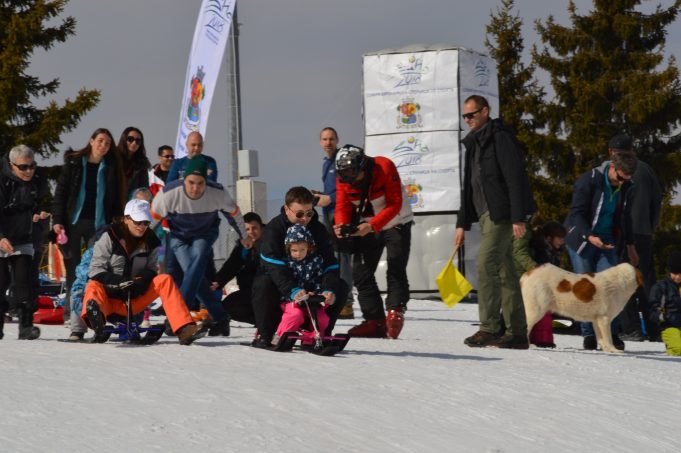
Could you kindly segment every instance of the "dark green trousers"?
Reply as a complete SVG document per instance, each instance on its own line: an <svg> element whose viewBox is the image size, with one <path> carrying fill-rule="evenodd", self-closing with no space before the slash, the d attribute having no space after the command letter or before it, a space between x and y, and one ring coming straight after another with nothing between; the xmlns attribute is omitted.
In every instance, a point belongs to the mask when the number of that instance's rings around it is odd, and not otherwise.
<svg viewBox="0 0 681 453"><path fill-rule="evenodd" d="M527 336L527 326L519 283L519 279L514 264L512 251L513 247L513 229L510 221L492 222L487 211L480 217L481 239L477 263L478 302L481 332L498 333L500 329L500 319L503 314L507 333L516 336Z"/></svg>

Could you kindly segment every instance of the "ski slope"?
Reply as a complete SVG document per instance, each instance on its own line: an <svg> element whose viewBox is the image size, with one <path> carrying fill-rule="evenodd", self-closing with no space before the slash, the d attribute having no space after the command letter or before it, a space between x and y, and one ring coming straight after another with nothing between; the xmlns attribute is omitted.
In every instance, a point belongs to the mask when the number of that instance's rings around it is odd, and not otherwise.
<svg viewBox="0 0 681 453"><path fill-rule="evenodd" d="M206 338L188 347L180 346L175 338L164 337L152 347L115 344L72 344L55 341L69 334L64 326L41 326L44 335L37 341L16 341L16 324L5 325L5 339L0 341L0 452L127 452L131 451L300 452L663 452L681 452L681 358L666 357L662 343L627 343L627 353L619 355L581 350L581 337L556 335L556 350L531 349L526 351L468 348L462 339L476 331L477 305L461 304L449 310L439 302L412 300L400 340L352 339L343 354L326 358L299 351L280 353L254 349L239 344L252 338L253 328L233 322L232 337ZM337 332L345 332L355 321L339 321Z"/></svg>

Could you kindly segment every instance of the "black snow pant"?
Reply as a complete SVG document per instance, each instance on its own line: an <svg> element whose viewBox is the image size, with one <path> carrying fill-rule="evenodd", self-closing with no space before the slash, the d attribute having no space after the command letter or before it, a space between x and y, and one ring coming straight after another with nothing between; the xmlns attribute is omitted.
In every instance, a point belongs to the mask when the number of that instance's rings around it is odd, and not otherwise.
<svg viewBox="0 0 681 453"><path fill-rule="evenodd" d="M409 286L407 276L407 267L410 250L412 222L362 237L353 256L353 278L354 284L358 291L358 300L365 320L382 320L386 318L382 300L375 276L375 272L384 249L387 255L387 296L385 302L386 310L405 308L409 299Z"/></svg>
<svg viewBox="0 0 681 453"><path fill-rule="evenodd" d="M655 275L653 253L653 241L651 235L637 235L635 237L635 245L637 253L639 256L639 269L644 277L645 285L639 288L630 299L623 310L618 317L622 332L627 333L631 333L637 331L641 331L641 324L639 312L641 312L646 330L649 337L654 338L659 337L660 333L659 328L656 324L649 322L649 316L650 308L649 306L648 295L656 280Z"/></svg>
<svg viewBox="0 0 681 453"><path fill-rule="evenodd" d="M274 335L279 324L283 313L280 305L282 301L282 296L270 276L264 272L258 272L254 278L252 294L252 304L255 317L255 324L260 336L267 341L271 340ZM335 291L335 298L336 302L326 310L330 320L328 328L324 334L331 335L339 314L344 305L344 301L347 300L348 288L347 283L340 279L339 280L337 291Z"/></svg>
<svg viewBox="0 0 681 453"><path fill-rule="evenodd" d="M251 291L245 290L238 290L227 295L222 301L222 306L231 319L236 321L255 325L255 317L253 308Z"/></svg>

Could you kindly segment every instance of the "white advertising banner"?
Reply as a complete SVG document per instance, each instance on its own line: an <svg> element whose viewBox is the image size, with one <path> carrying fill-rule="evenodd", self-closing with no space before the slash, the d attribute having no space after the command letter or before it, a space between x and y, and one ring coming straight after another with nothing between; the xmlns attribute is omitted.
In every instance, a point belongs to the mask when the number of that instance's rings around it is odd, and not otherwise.
<svg viewBox="0 0 681 453"><path fill-rule="evenodd" d="M496 62L491 58L475 52L467 51L461 51L459 55L459 71L460 95L461 109L465 99L472 95L481 95L487 99L491 109L491 117L495 118L499 116L499 100L497 76Z"/></svg>
<svg viewBox="0 0 681 453"><path fill-rule="evenodd" d="M199 131L204 137L212 100L232 21L233 12L236 0L203 0L197 21L188 63L184 91L182 99L178 132L175 151L176 157L182 157L186 155L185 141L188 135L194 131Z"/></svg>
<svg viewBox="0 0 681 453"><path fill-rule="evenodd" d="M459 129L458 76L458 50L439 50L433 51L391 54L365 55L363 59L365 134L370 135L455 129Z"/></svg>
<svg viewBox="0 0 681 453"><path fill-rule="evenodd" d="M365 137L365 147L367 155L388 157L395 163L406 190L413 212L453 211L458 210L460 203L459 131L439 131L424 133L391 134Z"/></svg>

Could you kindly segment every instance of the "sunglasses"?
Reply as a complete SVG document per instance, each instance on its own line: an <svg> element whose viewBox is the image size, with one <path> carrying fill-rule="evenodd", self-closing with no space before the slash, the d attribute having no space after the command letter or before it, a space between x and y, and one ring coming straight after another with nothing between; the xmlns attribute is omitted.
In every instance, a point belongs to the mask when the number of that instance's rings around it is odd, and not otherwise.
<svg viewBox="0 0 681 453"><path fill-rule="evenodd" d="M135 226L142 226L146 227L150 226L151 221L137 221L133 220L130 216L128 216L128 220L129 218Z"/></svg>
<svg viewBox="0 0 681 453"><path fill-rule="evenodd" d="M625 177L621 175L619 169L615 169L616 175L616 177L619 182L623 182L631 180L631 176Z"/></svg>
<svg viewBox="0 0 681 453"><path fill-rule="evenodd" d="M463 114L462 113L462 117L466 120L469 120L474 118L477 114L481 112L484 107L475 111Z"/></svg>
<svg viewBox="0 0 681 453"><path fill-rule="evenodd" d="M301 219L304 217L310 218L313 216L314 210L310 210L306 211L298 211L294 212L294 214L297 219Z"/></svg>
<svg viewBox="0 0 681 453"><path fill-rule="evenodd" d="M18 169L23 172L35 170L37 166L38 165L34 162L30 164L16 164L12 162L12 166L13 165Z"/></svg>
<svg viewBox="0 0 681 453"><path fill-rule="evenodd" d="M140 144L142 143L142 138L137 138L132 136L128 136L125 140L129 143L133 143L133 142L139 145Z"/></svg>
<svg viewBox="0 0 681 453"><path fill-rule="evenodd" d="M171 154L167 155L162 155L159 157L169 159L173 159L175 158L174 154Z"/></svg>

